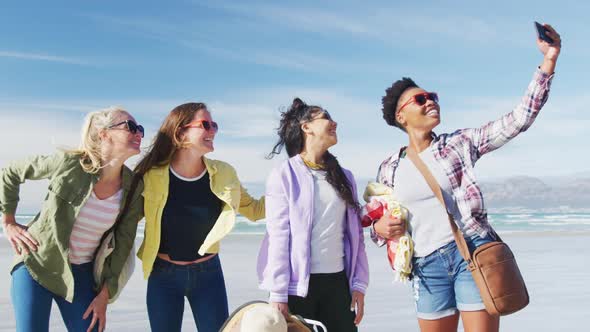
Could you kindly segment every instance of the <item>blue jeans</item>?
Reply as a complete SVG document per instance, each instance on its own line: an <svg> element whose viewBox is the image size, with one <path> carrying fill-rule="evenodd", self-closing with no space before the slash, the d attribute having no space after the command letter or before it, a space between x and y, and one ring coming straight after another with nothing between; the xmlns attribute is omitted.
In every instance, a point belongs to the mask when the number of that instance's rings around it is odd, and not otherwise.
<svg viewBox="0 0 590 332"><path fill-rule="evenodd" d="M218 332L228 316L228 302L223 274L218 254L214 257L201 263L186 265L179 265L157 258L148 280L147 294L146 298L151 331L156 332L181 331L184 309L184 298L186 297L191 307L195 323L199 332Z"/></svg>
<svg viewBox="0 0 590 332"><path fill-rule="evenodd" d="M74 297L72 303L46 289L33 279L25 265L21 263L13 269L12 274L11 296L15 312L16 324L16 332L31 332L48 331L52 300L57 303L66 327L70 332L86 332L91 322L92 316L85 320L81 318L97 294L94 289L93 262L79 265L71 264L74 280ZM98 322L93 330L98 332Z"/></svg>
<svg viewBox="0 0 590 332"><path fill-rule="evenodd" d="M460 254L455 242L453 241L426 256L413 259L413 286L417 315L419 319L433 320L453 315L458 311L476 311L485 309L479 290L472 277L471 273L467 268L467 264ZM489 238L483 239L475 235L465 239L471 252L476 248L484 244L493 241Z"/></svg>

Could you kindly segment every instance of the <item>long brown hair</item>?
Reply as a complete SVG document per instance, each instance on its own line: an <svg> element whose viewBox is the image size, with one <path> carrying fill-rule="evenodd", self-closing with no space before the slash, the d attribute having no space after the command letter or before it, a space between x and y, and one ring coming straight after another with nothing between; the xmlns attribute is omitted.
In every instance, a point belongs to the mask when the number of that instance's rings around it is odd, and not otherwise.
<svg viewBox="0 0 590 332"><path fill-rule="evenodd" d="M321 107L312 105L308 105L299 98L295 98L287 111L281 113L281 118L279 127L277 131L279 139L267 157L269 159L278 154L279 154L284 147L289 157L293 157L303 151L305 143L303 130L301 128L301 124L312 119L313 115L323 111ZM360 208L353 192L351 183L346 176L336 157L327 150L323 156L325 164L326 178L327 182L331 184L334 189L347 205L359 210Z"/></svg>
<svg viewBox="0 0 590 332"><path fill-rule="evenodd" d="M181 140L180 136L183 130L183 127L191 122L199 111L207 110L206 104L197 102L198 103L185 103L174 108L165 119L160 128L153 142L145 156L139 162L135 168L135 172L142 176L152 168L164 165L170 163L172 157L177 150L186 147L187 143Z"/></svg>

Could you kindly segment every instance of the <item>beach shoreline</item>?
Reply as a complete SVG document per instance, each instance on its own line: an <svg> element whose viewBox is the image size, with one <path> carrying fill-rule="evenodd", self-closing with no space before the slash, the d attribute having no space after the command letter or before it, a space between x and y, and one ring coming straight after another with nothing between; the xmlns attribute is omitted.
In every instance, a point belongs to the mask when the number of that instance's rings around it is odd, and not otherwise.
<svg viewBox="0 0 590 332"><path fill-rule="evenodd" d="M590 290L584 285L590 278L590 267L579 263L587 260L587 244L590 239L590 232L576 233L543 232L539 233L501 233L503 238L511 247L514 252L526 282L531 298L531 304L521 312L501 319L501 331L535 331L578 330L585 325L585 317L590 297ZM366 315L358 331L418 331L410 285L395 283L386 259L384 248L378 248L366 237L366 242L371 274L369 287L366 296ZM230 312L245 302L253 300L266 300L268 295L257 287L256 260L262 234L231 234L223 240L220 257L224 271L229 300ZM141 275L141 263L138 259L134 274L118 300L109 306L107 320L108 330L132 332L149 330L145 299L146 282ZM14 314L10 298L10 277L8 269L12 261L12 250L5 239L0 238L0 269L3 273L0 279L0 332L15 330ZM50 331L65 331L57 306L53 305ZM185 305L183 331L196 331L189 306Z"/></svg>

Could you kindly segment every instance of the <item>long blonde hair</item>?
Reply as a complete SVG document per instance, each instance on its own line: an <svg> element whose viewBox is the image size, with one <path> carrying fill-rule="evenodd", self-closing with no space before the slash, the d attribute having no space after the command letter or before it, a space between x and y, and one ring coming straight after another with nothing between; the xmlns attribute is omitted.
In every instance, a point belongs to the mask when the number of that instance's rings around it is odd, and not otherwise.
<svg viewBox="0 0 590 332"><path fill-rule="evenodd" d="M115 124L114 122L116 119L118 114L124 113L129 114L126 110L120 107L114 106L110 106L110 107L92 112L87 114L81 131L81 139L78 149L69 151L70 153L79 154L80 156L80 163L83 169L88 173L94 174L98 173L103 166L102 163L103 154L102 156L101 145L100 132Z"/></svg>

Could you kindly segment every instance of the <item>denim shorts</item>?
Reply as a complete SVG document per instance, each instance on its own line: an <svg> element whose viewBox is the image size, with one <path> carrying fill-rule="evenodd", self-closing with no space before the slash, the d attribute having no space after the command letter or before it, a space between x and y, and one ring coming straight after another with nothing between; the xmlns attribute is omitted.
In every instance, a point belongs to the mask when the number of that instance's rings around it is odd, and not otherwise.
<svg viewBox="0 0 590 332"><path fill-rule="evenodd" d="M418 319L433 320L453 315L458 311L477 311L485 309L484 305L479 292L465 261L460 254L454 240L424 257L413 258L413 279L412 283ZM493 241L490 236L483 238L475 235L465 239L471 252L472 250L486 243Z"/></svg>

